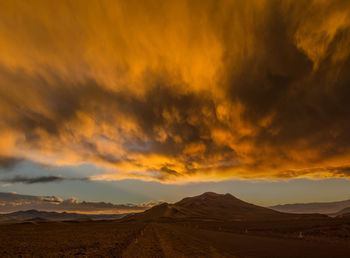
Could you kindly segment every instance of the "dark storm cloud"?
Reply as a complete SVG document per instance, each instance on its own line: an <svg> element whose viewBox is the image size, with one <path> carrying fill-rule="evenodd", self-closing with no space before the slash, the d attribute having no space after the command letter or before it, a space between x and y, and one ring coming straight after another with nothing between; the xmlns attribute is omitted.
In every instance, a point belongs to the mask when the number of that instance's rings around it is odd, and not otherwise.
<svg viewBox="0 0 350 258"><path fill-rule="evenodd" d="M350 86L350 49L350 4L346 1L199 1L181 1L162 3L121 2L79 5L75 3L75 14L63 3L57 3L62 11L59 15L52 6L44 5L36 12L36 22L28 23L36 6L21 8L6 4L0 24L0 34L7 51L0 53L0 102L1 128L0 155L16 158L20 153L26 159L48 165L71 165L89 163L108 168L106 174L92 177L92 181L128 178L166 181L216 180L235 177L290 178L304 176L348 176L346 169L350 155ZM38 181L64 181L61 177L38 178ZM29 177L16 179L25 183L37 183ZM11 167L12 162L0 160L0 166ZM22 19L12 20L10 14L17 12ZM89 9L97 11L91 18Z"/></svg>
<svg viewBox="0 0 350 258"><path fill-rule="evenodd" d="M12 178L10 178L0 179L0 182L13 184L16 183L32 184L41 183L50 183L54 182L71 181L87 181L90 179L88 178L73 178L57 176L50 176L32 177L30 178L22 176L16 176Z"/></svg>
<svg viewBox="0 0 350 258"><path fill-rule="evenodd" d="M131 140L126 139L122 147L128 152L124 155L119 156L112 153L105 153L98 149L98 144L80 135L73 135L82 157L89 158L115 165L125 162L131 163L142 169L147 167L136 160L128 157L128 153L133 153L145 155L157 154L169 156L180 160L190 172L193 162L202 163L211 158L216 153L220 153L224 156L221 160L235 157L235 152L229 146L218 146L210 136L210 126L215 125L221 127L225 126L216 118L215 104L206 91L199 95L182 92L176 89L178 85L172 85L154 75L152 79L148 81L150 85L142 97L136 96L127 92L115 92L104 88L93 81L89 81L83 84L69 84L56 77L53 82L40 78L31 78L30 82L26 76L7 73L7 80L14 78L18 81L25 78L23 82L17 86L18 90L28 83L32 85L33 93L37 94L45 107L45 111L34 111L30 105L17 108L13 108L14 112L7 121L9 125L25 135L24 143L32 147L45 148L45 140L48 136L58 141L67 135L74 134L74 128L70 126L79 119L78 112L83 113L93 118L95 123L106 123L110 126L120 113L133 121L138 127ZM199 153L184 153L185 148L190 145L199 143L206 148ZM161 174L168 175L171 170L173 176L181 176L176 171L167 167L165 163L154 169ZM100 135L100 139L112 145L114 140L104 135ZM114 124L115 130L124 136L123 130L118 124ZM43 178L43 180L61 181L65 178ZM31 179L26 180L18 179L31 184ZM159 129L163 132L163 136L159 135ZM138 134L144 135L141 138Z"/></svg>
<svg viewBox="0 0 350 258"><path fill-rule="evenodd" d="M347 72L350 68L350 59L348 53L344 48L346 42L349 43L349 23L342 24L337 28L333 28L333 21L326 21L320 27L327 26L324 31L318 32L317 24L313 24L315 31L311 32L304 40L310 40L315 37L315 45L311 45L306 48L297 42L296 37L300 32L303 23L309 24L307 15L313 12L322 13L334 18L336 14L327 13L326 6L349 17L349 5L342 1L331 1L323 6L305 1L294 2L286 7L278 1L273 1L268 7L265 16L265 23L257 23L254 41L258 46L252 57L243 59L239 71L233 69L236 64L234 60L227 58L227 70L223 73L228 83L227 88L228 95L233 102L239 102L243 106L242 119L253 127L254 134L248 137L252 144L256 148L252 154L254 160L251 165L257 168L268 167L274 170L285 164L301 162L293 166L316 166L328 159L341 156L349 151L349 116L350 108L348 99L350 95L349 87L350 83L350 76ZM324 53L320 52L319 60L313 60L308 54L318 50L317 47L324 47ZM332 170L332 176L345 176L341 171ZM230 56L230 45L233 41L228 41L226 51ZM344 55L338 60L334 59L336 55ZM299 176L307 175L300 172ZM333 36L327 29L332 30ZM291 172L290 177L296 176Z"/></svg>

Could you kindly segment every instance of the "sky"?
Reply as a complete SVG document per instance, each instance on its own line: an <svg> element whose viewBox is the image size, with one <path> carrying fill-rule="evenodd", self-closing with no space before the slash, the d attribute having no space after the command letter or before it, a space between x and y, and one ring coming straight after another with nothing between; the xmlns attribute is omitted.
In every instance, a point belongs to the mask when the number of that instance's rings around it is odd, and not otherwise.
<svg viewBox="0 0 350 258"><path fill-rule="evenodd" d="M350 2L345 0L267 0L247 1L243 0L107 1L19 1L0 1L0 191L29 194L62 196L66 198L77 197L82 200L119 202L174 201L181 196L212 190L233 193L255 203L268 205L278 203L349 198L350 154Z"/></svg>

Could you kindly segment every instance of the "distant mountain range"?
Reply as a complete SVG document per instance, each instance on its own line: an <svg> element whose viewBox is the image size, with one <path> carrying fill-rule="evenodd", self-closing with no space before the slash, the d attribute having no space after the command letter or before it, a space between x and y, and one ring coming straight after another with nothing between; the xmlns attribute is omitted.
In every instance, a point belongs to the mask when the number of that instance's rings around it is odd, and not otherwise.
<svg viewBox="0 0 350 258"><path fill-rule="evenodd" d="M238 199L230 194L219 194L208 192L198 196L185 198L180 201L173 204L164 203L153 207L141 213L139 213L123 218L124 221L153 221L174 219L179 220L194 220L223 221L274 220L294 219L303 218L323 218L327 215L313 214L290 214L281 212L251 204Z"/></svg>
<svg viewBox="0 0 350 258"><path fill-rule="evenodd" d="M316 213L332 215L339 215L344 213L343 209L349 208L349 213L350 211L350 199L348 200L332 202L325 202L305 203L301 203L289 204L279 205L268 207L270 208L277 211L291 213Z"/></svg>
<svg viewBox="0 0 350 258"><path fill-rule="evenodd" d="M24 211L20 211L4 214L0 214L0 222L40 221L56 221L79 220L109 220L122 219L122 221L144 221L179 220L224 221L257 221L302 219L313 218L324 218L328 215L340 217L350 217L350 200L335 202L316 203L294 204L278 205L267 208L245 202L229 194L219 194L211 192L207 192L197 196L185 198L173 204L163 203L155 206L141 213L117 214L87 214L63 212L56 212L40 211L33 209Z"/></svg>
<svg viewBox="0 0 350 258"><path fill-rule="evenodd" d="M57 196L38 196L17 194L17 193L0 192L0 213L6 213L30 210L36 210L52 212L63 212L80 213L84 214L88 213L93 214L108 214L131 213L143 211L159 203L146 203L137 205L133 204L117 204L102 202L80 201L75 198L72 198L64 200Z"/></svg>
<svg viewBox="0 0 350 258"><path fill-rule="evenodd" d="M131 214L85 214L73 213L61 212L63 213L55 212L50 212L34 210L28 210L26 211L21 211L10 213L4 214L0 214L0 222L12 222L35 221L59 221L82 220L112 220L119 219L125 216Z"/></svg>

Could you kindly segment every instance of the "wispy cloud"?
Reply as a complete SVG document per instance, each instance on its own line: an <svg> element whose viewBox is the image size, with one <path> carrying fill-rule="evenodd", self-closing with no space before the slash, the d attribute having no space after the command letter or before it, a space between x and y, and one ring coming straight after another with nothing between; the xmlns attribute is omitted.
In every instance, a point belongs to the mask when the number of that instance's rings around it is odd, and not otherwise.
<svg viewBox="0 0 350 258"><path fill-rule="evenodd" d="M40 183L50 183L54 182L71 181L87 181L90 179L88 178L74 178L58 176L48 176L32 177L17 176L10 178L0 179L0 182L5 183L13 184L16 183L33 184Z"/></svg>

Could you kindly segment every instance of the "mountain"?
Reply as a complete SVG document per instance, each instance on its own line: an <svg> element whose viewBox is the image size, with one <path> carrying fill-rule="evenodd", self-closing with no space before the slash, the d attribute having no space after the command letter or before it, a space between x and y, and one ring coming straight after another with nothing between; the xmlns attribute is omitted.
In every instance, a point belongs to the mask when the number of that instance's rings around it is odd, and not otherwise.
<svg viewBox="0 0 350 258"><path fill-rule="evenodd" d="M57 221L78 220L108 220L119 219L129 214L85 214L73 213L61 212L63 213L56 212L52 212L40 211L32 209L32 210L21 211L10 213L4 214L0 214L0 222L9 222L32 221Z"/></svg>
<svg viewBox="0 0 350 258"><path fill-rule="evenodd" d="M220 194L208 192L198 196L184 198L180 201L173 204L164 203L153 207L144 212L125 217L123 220L149 221L160 220L170 220L174 219L179 220L189 219L194 220L208 220L231 221L260 220L273 220L296 219L302 216L307 217L315 216L318 217L325 217L321 215L300 215L283 213L268 208L262 207L245 202L229 194Z"/></svg>
<svg viewBox="0 0 350 258"><path fill-rule="evenodd" d="M200 217L212 217L218 219L224 219L231 218L234 220L242 220L251 218L262 217L274 217L284 215L279 212L245 202L235 197L230 194L219 194L208 192L201 195L193 197L188 197L183 199L175 204L175 206L190 210Z"/></svg>
<svg viewBox="0 0 350 258"><path fill-rule="evenodd" d="M289 204L279 205L268 207L271 209L282 212L295 213L311 213L330 214L334 214L342 210L343 209L350 207L350 199L348 200L333 202L325 202L305 203L301 203Z"/></svg>

